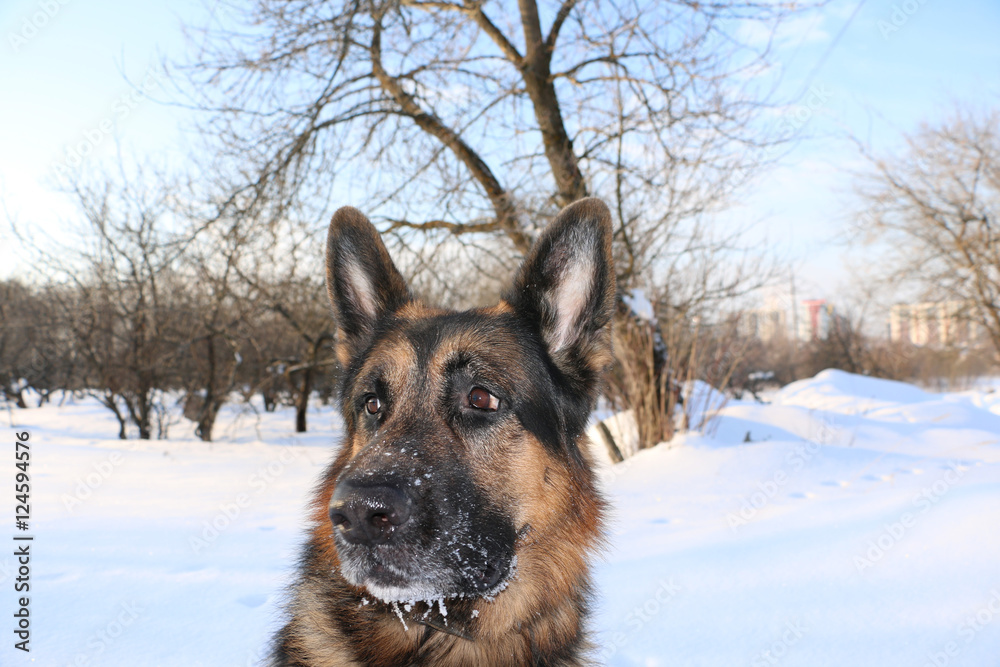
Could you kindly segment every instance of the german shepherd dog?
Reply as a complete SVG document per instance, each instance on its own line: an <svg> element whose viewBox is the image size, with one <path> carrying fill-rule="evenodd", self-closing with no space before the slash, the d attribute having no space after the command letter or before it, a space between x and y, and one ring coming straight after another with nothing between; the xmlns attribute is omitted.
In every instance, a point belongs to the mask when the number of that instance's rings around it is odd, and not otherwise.
<svg viewBox="0 0 1000 667"><path fill-rule="evenodd" d="M288 604L289 621L275 639L273 666L405 665L464 666L579 665L587 661L585 623L591 592L588 561L602 539L603 503L596 486L584 430L611 356L610 331L615 295L609 210L601 201L587 198L565 208L540 236L497 306L458 312L430 308L414 299L371 222L355 208L340 208L330 222L327 250L327 285L337 328L336 354L344 372L339 392L346 434L340 450L318 484L311 518L313 523Z"/></svg>

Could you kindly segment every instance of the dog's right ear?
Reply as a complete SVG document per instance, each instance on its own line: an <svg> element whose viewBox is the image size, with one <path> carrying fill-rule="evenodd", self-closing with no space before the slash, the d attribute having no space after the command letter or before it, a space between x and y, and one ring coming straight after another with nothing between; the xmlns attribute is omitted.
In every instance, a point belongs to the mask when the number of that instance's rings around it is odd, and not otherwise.
<svg viewBox="0 0 1000 667"><path fill-rule="evenodd" d="M360 211L351 207L342 207L335 212L329 226L327 245L327 288L337 327L337 356L342 365L347 366L352 358L369 343L378 321L409 302L412 298L404 279L393 263L375 227Z"/></svg>

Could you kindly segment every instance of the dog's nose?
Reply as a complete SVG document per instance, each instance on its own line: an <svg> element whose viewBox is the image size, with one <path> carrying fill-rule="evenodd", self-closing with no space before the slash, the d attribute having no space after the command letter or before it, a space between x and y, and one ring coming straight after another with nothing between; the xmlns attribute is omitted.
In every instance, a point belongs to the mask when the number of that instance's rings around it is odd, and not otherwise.
<svg viewBox="0 0 1000 667"><path fill-rule="evenodd" d="M388 543L397 529L409 521L412 513L412 503L408 495L398 486L388 484L365 486L350 480L342 480L338 484L331 500L329 515L334 529L349 543L369 546Z"/></svg>

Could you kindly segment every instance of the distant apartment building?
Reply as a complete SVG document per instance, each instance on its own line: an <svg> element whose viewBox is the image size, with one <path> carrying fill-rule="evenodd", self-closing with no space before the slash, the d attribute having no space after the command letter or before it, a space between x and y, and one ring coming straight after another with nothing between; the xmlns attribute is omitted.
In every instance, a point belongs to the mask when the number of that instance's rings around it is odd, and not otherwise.
<svg viewBox="0 0 1000 667"><path fill-rule="evenodd" d="M754 338L767 342L779 337L787 337L789 330L786 311L779 309L757 309L742 313L740 320L740 331L743 336Z"/></svg>
<svg viewBox="0 0 1000 667"><path fill-rule="evenodd" d="M810 341L826 339L837 316L833 306L823 299L808 299L800 302L797 320L798 327L797 338L801 341Z"/></svg>
<svg viewBox="0 0 1000 667"><path fill-rule="evenodd" d="M823 299L810 299L799 302L794 313L790 313L789 308L775 307L745 311L740 319L741 333L746 336L753 337L768 342L780 336L790 339L794 338L800 341L825 340L838 317L833 306Z"/></svg>
<svg viewBox="0 0 1000 667"><path fill-rule="evenodd" d="M890 339L894 342L907 342L919 346L956 346L961 347L975 345L981 341L983 332L980 325L969 317L970 304L960 301L945 301L908 304L897 304L890 309L889 329Z"/></svg>

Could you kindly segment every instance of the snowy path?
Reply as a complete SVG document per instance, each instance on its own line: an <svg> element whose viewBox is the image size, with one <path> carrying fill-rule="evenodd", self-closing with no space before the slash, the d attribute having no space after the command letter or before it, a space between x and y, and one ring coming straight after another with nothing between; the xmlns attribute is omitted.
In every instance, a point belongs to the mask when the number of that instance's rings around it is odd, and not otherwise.
<svg viewBox="0 0 1000 667"><path fill-rule="evenodd" d="M615 507L608 552L596 570L600 594L593 623L603 663L614 665L989 666L1000 665L1000 393L929 394L907 385L827 372L779 391L771 404L730 403L707 436L690 434L602 472ZM175 440L143 443L108 440L117 430L98 406L86 403L13 412L16 425L32 430L32 653L15 651L10 628L0 651L0 665L150 665L206 666L254 665L278 618L278 601L301 536L300 511L338 436L333 411L326 407L311 415L314 433L295 437L288 413L228 419L217 444L203 445L175 426ZM13 557L7 548L0 555L0 607L9 620L15 606Z"/></svg>

